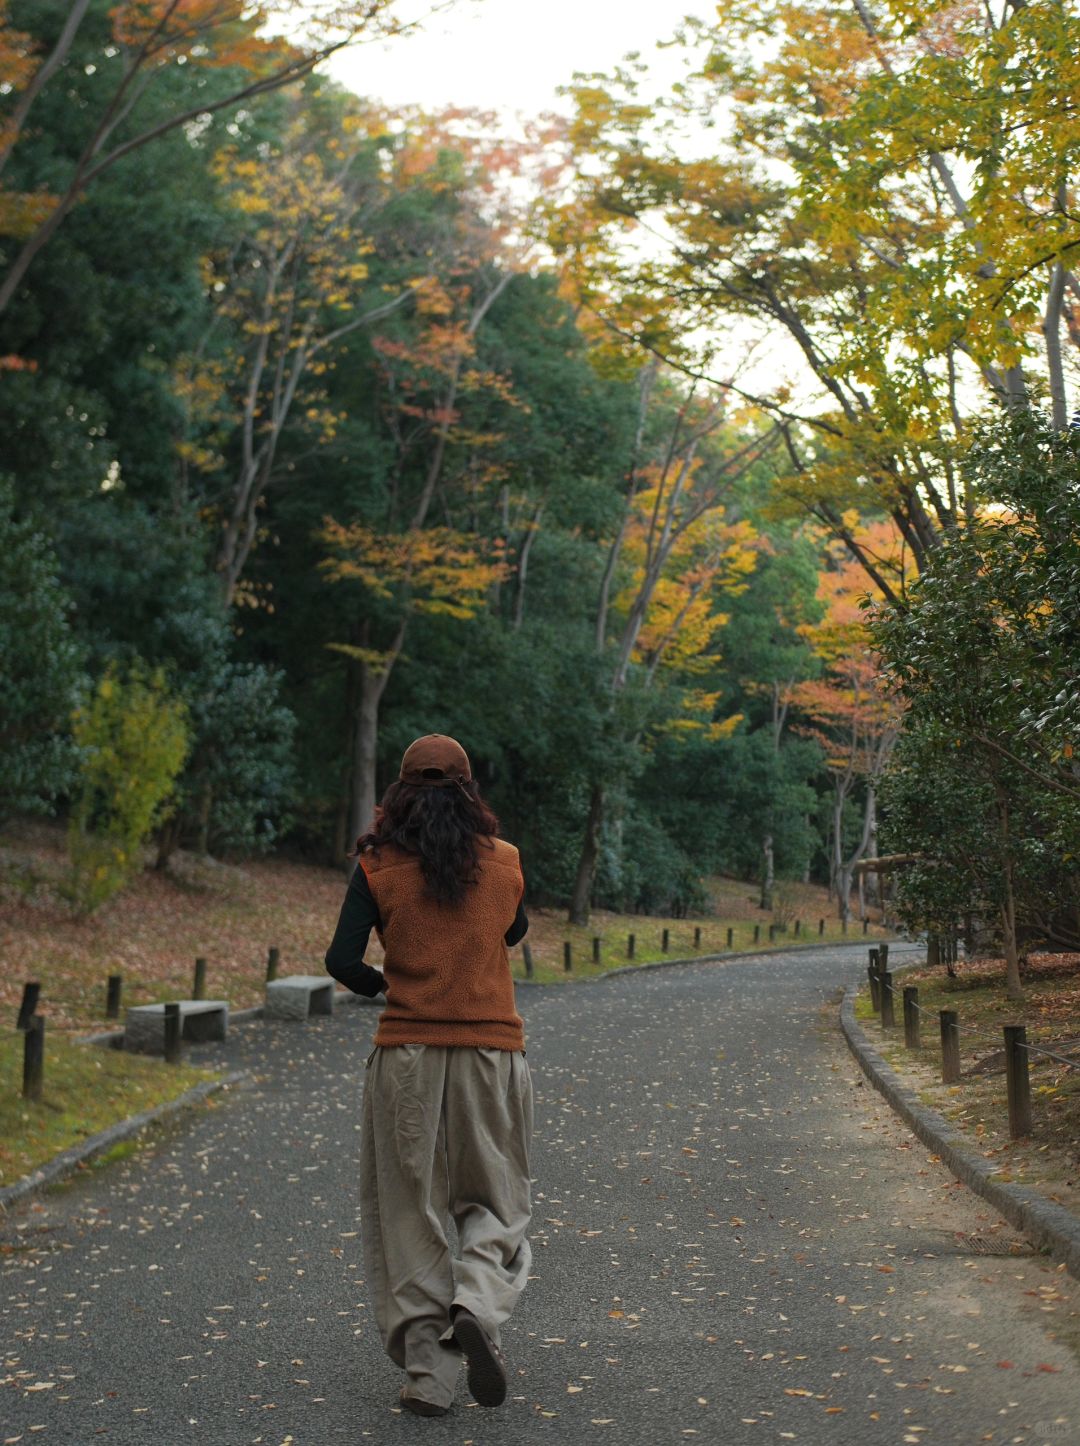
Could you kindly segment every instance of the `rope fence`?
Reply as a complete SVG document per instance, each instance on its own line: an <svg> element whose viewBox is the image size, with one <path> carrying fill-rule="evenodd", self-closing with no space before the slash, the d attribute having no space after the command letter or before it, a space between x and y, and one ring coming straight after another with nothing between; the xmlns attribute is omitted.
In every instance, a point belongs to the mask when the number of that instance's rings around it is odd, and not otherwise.
<svg viewBox="0 0 1080 1446"><path fill-rule="evenodd" d="M1004 1051L1010 1137L1016 1139L1031 1135L1033 1128L1030 1076L1030 1056L1035 1055L1056 1061L1070 1070L1080 1067L1080 1059L1070 1058L1056 1049L1028 1041L1024 1024L1005 1024L1002 1039L966 1024L962 1029L957 1011L942 1008L937 1011L942 1055L942 1083L955 1085L960 1079L960 1037L983 1040ZM888 965L888 944L869 949L868 976L872 1008L880 1018L883 1032L894 1028L896 1023L895 1000L901 999L905 1048L921 1049L921 1018L931 1013L919 1004L917 986L895 986Z"/></svg>

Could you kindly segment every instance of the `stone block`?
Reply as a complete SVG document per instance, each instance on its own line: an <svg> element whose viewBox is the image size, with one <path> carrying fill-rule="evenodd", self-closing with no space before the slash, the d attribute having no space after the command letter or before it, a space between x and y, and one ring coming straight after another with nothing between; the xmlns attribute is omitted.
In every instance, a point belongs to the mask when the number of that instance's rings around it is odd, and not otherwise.
<svg viewBox="0 0 1080 1446"><path fill-rule="evenodd" d="M181 1022L181 1038L192 1043L226 1040L229 1008L228 1001L183 1000L179 1002ZM153 1054L164 1054L165 1003L131 1007L126 1011L124 1047L132 1051Z"/></svg>
<svg viewBox="0 0 1080 1446"><path fill-rule="evenodd" d="M294 975L266 983L266 1016L273 1018L305 1020L311 1015L332 1015L334 1006L335 986L334 980L328 976Z"/></svg>

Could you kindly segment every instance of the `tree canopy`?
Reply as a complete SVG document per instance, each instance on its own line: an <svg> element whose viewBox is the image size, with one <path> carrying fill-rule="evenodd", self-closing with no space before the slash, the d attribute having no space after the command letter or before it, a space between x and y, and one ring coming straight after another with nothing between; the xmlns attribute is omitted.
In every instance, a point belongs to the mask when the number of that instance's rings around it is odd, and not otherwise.
<svg viewBox="0 0 1080 1446"><path fill-rule="evenodd" d="M785 877L821 880L846 918L856 868L883 840L918 859L900 889L910 922L946 928L965 910L994 914L1017 961L1027 929L1070 939L1077 781L1076 442L1066 426L1080 343L1076 188L1079 20L1066 6L732 0L672 38L685 77L657 98L644 59L569 83L570 115L502 134L492 118L464 109L387 108L330 82L319 66L337 48L413 21L391 0L249 6L229 0L8 0L0 6L0 399L5 446L0 532L9 566L0 588L2 810L56 809L87 833L85 719L123 736L131 757L169 755L146 811L162 869L181 846L234 854L283 846L342 863L414 735L437 730L461 736L507 833L522 845L532 897L562 903L582 922L595 902L679 911L703 905L702 874L724 869L758 881L764 907ZM951 881L936 861L955 809L965 866ZM143 733L123 733L124 698Z"/></svg>

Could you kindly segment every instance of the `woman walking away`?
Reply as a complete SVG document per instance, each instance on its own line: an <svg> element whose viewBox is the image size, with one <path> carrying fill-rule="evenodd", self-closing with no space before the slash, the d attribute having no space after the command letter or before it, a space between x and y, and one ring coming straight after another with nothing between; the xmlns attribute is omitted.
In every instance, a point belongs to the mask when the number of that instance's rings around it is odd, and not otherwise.
<svg viewBox="0 0 1080 1446"><path fill-rule="evenodd" d="M479 795L464 748L450 737L429 734L411 744L368 832L357 841L357 863L325 963L329 973L356 993L387 996L366 1068L361 1151L362 1234L367 1275L384 1349L406 1375L400 1403L419 1416L442 1416L449 1410L463 1354L471 1395L480 1406L497 1406L505 1399L507 1378L498 1335L524 1287L532 1258L526 1232L531 1216L529 1154L532 1126L532 1089L506 949L527 932L518 850L497 837L498 822ZM385 947L383 972L362 962L373 926ZM451 1259L447 1239L448 1215L456 1225L459 1254Z"/></svg>

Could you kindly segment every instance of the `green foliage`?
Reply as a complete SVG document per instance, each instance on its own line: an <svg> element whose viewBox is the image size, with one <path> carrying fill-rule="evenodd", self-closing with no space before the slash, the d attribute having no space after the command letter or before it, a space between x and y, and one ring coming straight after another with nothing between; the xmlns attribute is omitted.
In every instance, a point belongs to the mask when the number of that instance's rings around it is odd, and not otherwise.
<svg viewBox="0 0 1080 1446"><path fill-rule="evenodd" d="M822 769L821 749L815 742L797 737L785 739L777 750L770 729L743 727L727 740L690 746L680 760L662 751L648 777L649 795L672 837L698 861L701 872L723 872L750 879L761 875L765 837L772 839L778 877L801 878L816 857L822 838L816 823L819 802L815 786Z"/></svg>
<svg viewBox="0 0 1080 1446"><path fill-rule="evenodd" d="M634 487L709 406L679 378L612 357L557 275L525 271L505 237L526 227L488 224L503 202L458 117L387 117L317 74L291 90L162 136L98 176L34 263L0 322L0 420L20 504L41 509L71 607L56 603L92 678L163 677L169 699L183 706L189 746L157 825L158 863L180 846L242 855L287 841L323 858L341 856L356 804L358 719L364 656L389 650L403 615L409 630L380 703L375 749L378 792L415 734L437 729L462 736L507 834L521 845L533 900L565 901L572 888L594 784L607 792L595 897L633 907L698 907L698 874L714 865L757 871L765 815L771 816L778 870L800 874L818 849L819 752L787 731L776 748L772 694L813 667L797 626L812 619L817 547L790 522L762 521L774 463L760 459L727 493L725 521L771 531L746 594L713 591L723 642L679 676L665 665L648 687L646 648L635 651L618 690L612 688L614 644L643 555L641 536L624 537L600 645L596 626L606 560ZM380 539L408 533L426 495L420 529L448 528L479 555L507 559L468 619L438 618L410 606L410 566L389 598L351 582L327 586L318 534L328 516ZM110 0L94 0L59 80L45 86L3 176L15 188L61 189L126 58L111 42ZM309 255L297 276L270 263L272 231L294 259L319 165L355 189L357 208L335 232L328 270ZM233 88L238 69L191 58L158 71L116 137ZM696 448L704 475L725 478L724 461L758 426L717 412L717 433ZM110 889L117 848L82 781L71 800L78 847L100 839ZM322 336L400 294L405 304L325 345L291 391L296 338ZM68 7L17 0L12 13L49 49ZM223 536L239 515L239 582L227 607L220 566ZM45 754L37 771L44 793L62 807L72 790L58 755ZM266 344L271 354L246 433L242 411ZM683 728L716 729L737 712L745 725L726 743ZM689 566L673 563L665 580L670 617ZM250 489L243 461L252 448L267 464ZM295 161L296 194L283 167L265 171L266 155ZM69 688L51 729L59 740L72 705ZM266 277L277 302L271 321L259 311ZM464 337L482 297L495 297L475 331ZM691 687L707 699L690 720L685 703ZM81 873L88 894L98 861ZM651 397L639 438L642 392ZM0 235L4 260L17 243Z"/></svg>
<svg viewBox="0 0 1080 1446"><path fill-rule="evenodd" d="M208 692L200 695L191 689L190 716L194 743L189 763L179 782L176 817L180 838L188 837L202 852L233 855L261 853L269 850L289 823L294 775L293 748L296 718L280 701L281 674L262 665L230 662L221 657L210 676Z"/></svg>
<svg viewBox="0 0 1080 1446"><path fill-rule="evenodd" d="M69 822L69 849L72 867L71 894L79 909L88 914L118 892L141 866L140 850L156 825L166 816L171 795L188 749L186 708L168 694L163 673L134 665L126 675L110 666L89 700L73 717L73 737L79 753L79 779Z"/></svg>
<svg viewBox="0 0 1080 1446"><path fill-rule="evenodd" d="M46 536L32 520L18 515L10 482L0 479L0 665L0 821L10 813L50 811L58 795L64 791L71 774L72 759L67 724L80 681L80 653L68 623L70 602L58 578L58 564Z"/></svg>
<svg viewBox="0 0 1080 1446"><path fill-rule="evenodd" d="M265 851L287 825L294 776L293 749L296 719L281 701L281 670L238 656L240 648L202 553L202 540L194 521L165 533L151 509L123 494L107 493L68 508L59 531L67 581L93 669L100 672L111 663L129 664L138 658L164 670L173 693L186 704L191 740L187 761L177 781L175 805L161 839L161 860L180 845L240 854Z"/></svg>
<svg viewBox="0 0 1080 1446"><path fill-rule="evenodd" d="M1025 931L1078 943L1075 902L1080 883L1080 773L1075 762L1076 680L1080 673L1080 436L1056 431L1036 413L1004 415L981 429L965 464L992 503L956 540L939 551L902 606L879 610L872 626L887 668L907 707L905 731L884 790L886 848L919 854L917 866L899 877L900 904L911 923L936 928L967 911L998 914L1008 953Z"/></svg>
<svg viewBox="0 0 1080 1446"><path fill-rule="evenodd" d="M955 729L938 721L911 721L902 734L882 786L882 851L916 854L916 861L897 872L897 914L910 929L944 932L972 916L1001 932L1000 918L1014 895L1019 938L1052 935L1067 927L1079 879L1077 813L1015 771L986 764L985 756L963 745Z"/></svg>
<svg viewBox="0 0 1080 1446"><path fill-rule="evenodd" d="M1014 515L1015 524L1004 529L998 574L1009 585L1002 597L1014 638L1011 660L1012 677L998 677L998 704L1011 711L1019 696L1018 734L1044 767L1066 785L1078 782L1077 754L1080 750L1080 430L1056 431L1038 411L1023 411L978 430L966 464L975 486Z"/></svg>
<svg viewBox="0 0 1080 1446"><path fill-rule="evenodd" d="M700 856L687 852L663 827L647 809L632 803L618 811L603 833L594 892L596 902L601 906L625 912L639 912L684 917L689 913L703 911L708 904L702 878L703 868Z"/></svg>

